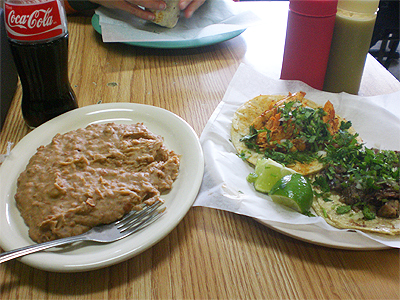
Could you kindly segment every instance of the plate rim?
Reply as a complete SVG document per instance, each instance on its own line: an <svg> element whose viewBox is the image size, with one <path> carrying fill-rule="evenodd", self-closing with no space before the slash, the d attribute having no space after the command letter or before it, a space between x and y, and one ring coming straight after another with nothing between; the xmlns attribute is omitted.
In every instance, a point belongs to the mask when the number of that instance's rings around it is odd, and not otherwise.
<svg viewBox="0 0 400 300"><path fill-rule="evenodd" d="M204 157L199 138L191 126L181 117L166 109L150 105L124 102L89 105L70 111L43 124L29 133L20 140L0 167L0 176L4 179L9 168L15 166L15 162L11 159L14 153L19 154L34 137L53 127L51 131L65 132L97 122L107 122L106 116L123 111L127 113L133 113L132 119L128 121L122 118L120 123L128 123L132 124L142 122L146 125L146 120L138 120L143 119L146 113L165 116L157 119L158 124L152 126L165 126L165 121L174 126L182 126L182 132L186 132L185 139L189 138L192 144L180 143L182 152L190 152L190 157L182 157L187 161L181 159L181 169L179 175L191 175L194 177L179 177L174 183L175 185L168 194L162 196L167 206L180 206L172 215L167 213L161 218L141 231L114 243L105 245L98 244L86 246L77 250L94 249L93 257L103 252L109 255L97 261L89 260L83 262L82 258L88 257L92 252L74 254L75 249L71 249L72 259L67 259L71 256L64 256L63 260L54 261L54 257L57 253L51 251L32 254L18 259L23 263L38 269L55 272L78 272L94 270L110 266L131 258L150 248L168 235L179 223L184 217L192 206L200 188L204 172ZM12 223L14 218L23 223L22 217L18 214L16 217L11 211L17 207L10 207L13 201L17 177L11 174L10 179L2 181L6 187L0 193L0 226L7 225L6 230L0 230L0 245L5 251L30 244L24 238L28 229L25 224L24 232L18 231L17 225ZM17 169L24 169L31 156L28 151L24 158L18 157ZM15 242L10 240L8 234L17 232L19 235ZM185 192L184 184L189 179L191 189L183 195L181 191ZM188 159L195 157L198 162L191 162L192 172L188 167ZM112 244L123 249L111 253L107 252L114 249ZM51 138L55 135L50 133L42 139ZM77 122L73 118L86 117ZM73 126L77 123L85 123L83 126ZM36 147L31 146L31 151L36 152ZM171 144L172 136L167 136ZM170 150L175 150L178 154L182 154L169 146ZM145 232L153 237L145 237ZM19 176L20 172L16 169L15 173ZM134 245L130 248L123 244ZM41 145L40 140L34 146ZM179 196L171 200L172 195ZM156 228L162 224L161 230ZM15 247L15 243L22 244ZM174 141L175 145L180 142Z"/></svg>
<svg viewBox="0 0 400 300"><path fill-rule="evenodd" d="M318 239L316 240L308 236L310 232L293 228L287 228L290 227L295 227L295 225L291 226L291 224L286 224L282 227L277 224L273 224L272 222L268 222L257 218L253 218L258 222L263 225L279 233L300 241L306 242L312 244L329 248L343 250L367 251L376 250L382 250L393 249L393 248L380 243L371 240L367 240L371 243L367 246L361 245L351 245L344 242L342 243L335 241L324 242L324 239L321 239L320 234L318 234ZM357 232L353 231L346 230L342 230L340 234L345 234L354 237L360 237ZM303 232L301 236L297 233L300 231ZM306 224L311 227L314 224ZM315 236L316 232L311 231Z"/></svg>
<svg viewBox="0 0 400 300"><path fill-rule="evenodd" d="M248 28L245 28L225 33L219 34L209 37L197 38L179 41L147 41L139 42L141 41L133 42L115 42L129 45L149 48L168 49L172 49L193 48L212 45L229 40L238 36ZM99 15L94 13L91 20L92 27L94 28L97 33L102 34L101 30L101 26L99 23Z"/></svg>

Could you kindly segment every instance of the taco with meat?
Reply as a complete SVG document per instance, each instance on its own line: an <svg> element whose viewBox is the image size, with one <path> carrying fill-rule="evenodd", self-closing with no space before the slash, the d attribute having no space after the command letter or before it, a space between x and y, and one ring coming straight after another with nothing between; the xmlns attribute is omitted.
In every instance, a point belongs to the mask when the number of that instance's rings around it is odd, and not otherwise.
<svg viewBox="0 0 400 300"><path fill-rule="evenodd" d="M400 151L371 149L367 148L356 142L352 136L344 134L337 137L335 147L327 147L326 155L323 159L324 169L320 172L312 176L314 193L313 208L315 212L326 220L328 224L338 228L349 229L357 229L367 232L382 233L392 235L400 235L400 221L399 217L400 205L400 180L399 176L400 162Z"/></svg>
<svg viewBox="0 0 400 300"><path fill-rule="evenodd" d="M340 130L355 132L350 123L335 114L334 106L329 101L322 107L314 102L304 98L305 92L286 95L261 95L246 102L236 110L233 117L231 131L231 140L239 154L254 166L259 158L265 157L270 158L304 175L315 173L322 169L323 165L319 158L323 156L325 145L333 142L332 137Z"/></svg>

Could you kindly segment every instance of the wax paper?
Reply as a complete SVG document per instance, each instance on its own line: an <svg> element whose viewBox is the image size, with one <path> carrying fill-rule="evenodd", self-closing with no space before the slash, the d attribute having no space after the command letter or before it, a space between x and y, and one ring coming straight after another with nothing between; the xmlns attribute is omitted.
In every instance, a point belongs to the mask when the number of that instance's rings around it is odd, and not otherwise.
<svg viewBox="0 0 400 300"><path fill-rule="evenodd" d="M257 23L259 19L255 14L249 11L242 11L242 6L230 0L208 0L196 11L191 18L187 19L182 14L180 19L175 27L171 29L159 26L151 22L143 20L123 11L110 9L102 7L96 10L96 14L98 14L102 33L102 38L104 42L143 42L180 41L204 38L245 29Z"/></svg>
<svg viewBox="0 0 400 300"><path fill-rule="evenodd" d="M308 217L273 202L268 195L256 192L252 184L247 182L246 176L255 170L236 155L237 153L230 140L231 120L236 109L245 102L261 94L275 94L286 95L291 92L303 91L307 93L306 98L322 105L328 100L332 101L337 114L352 122L354 128L361 136L367 147L377 147L381 149L400 150L400 91L392 94L369 97L364 97L342 93L337 94L324 92L314 89L299 81L290 81L278 80L269 78L246 65L242 64L238 69L227 90L222 101L215 110L207 124L200 138L204 153L206 165L202 187L193 206L204 206L227 211L252 217L264 223L286 225L306 226L310 231L310 224L317 230L323 230L335 233L334 237L338 240L345 238L340 235L345 231L329 226L321 217ZM368 239L372 239L387 246L400 248L400 236L395 237L383 235L359 233Z"/></svg>
<svg viewBox="0 0 400 300"><path fill-rule="evenodd" d="M10 154L13 144L12 142L7 142L7 145L6 154L0 154L0 164L4 162L4 161Z"/></svg>

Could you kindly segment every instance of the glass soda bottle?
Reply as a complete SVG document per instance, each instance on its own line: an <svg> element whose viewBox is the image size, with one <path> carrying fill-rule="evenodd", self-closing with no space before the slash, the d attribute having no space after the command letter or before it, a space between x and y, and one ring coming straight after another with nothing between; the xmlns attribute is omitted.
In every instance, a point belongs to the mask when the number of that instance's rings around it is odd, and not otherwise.
<svg viewBox="0 0 400 300"><path fill-rule="evenodd" d="M68 76L68 33L65 9L61 0L5 0L4 6L6 30L14 59L22 87L22 99L21 106L24 119L27 125L33 128L63 113L78 107L75 94L71 87Z"/></svg>

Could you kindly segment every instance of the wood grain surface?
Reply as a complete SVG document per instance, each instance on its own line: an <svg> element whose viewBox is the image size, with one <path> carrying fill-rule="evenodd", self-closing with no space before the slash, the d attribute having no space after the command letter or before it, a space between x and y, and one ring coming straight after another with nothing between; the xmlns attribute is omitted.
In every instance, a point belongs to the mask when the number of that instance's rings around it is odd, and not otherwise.
<svg viewBox="0 0 400 300"><path fill-rule="evenodd" d="M16 261L0 264L0 299L214 299L400 299L400 271L399 250L360 251L333 249L300 241L274 231L250 218L222 211L194 206L171 233L151 248L124 262L100 270L78 273L55 273L38 270ZM287 2L259 2L255 3L240 3L264 19L262 23L246 30L243 34L231 40L215 45L190 49L155 49L135 47L123 44L106 44L92 28L90 16L69 16L70 47L69 56L70 82L76 93L80 107L97 103L120 102L142 103L165 108L182 117L191 125L199 136L212 113L222 98L240 63L246 63L274 78L279 78L287 16ZM400 83L370 55L367 62L360 91L362 95L376 95L390 93L400 90ZM16 143L30 131L24 124L20 110L21 87L18 88L0 136L0 153L5 153L8 142Z"/></svg>

